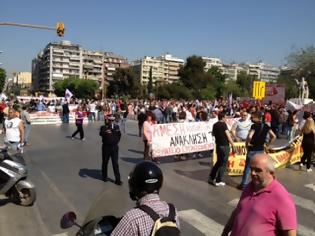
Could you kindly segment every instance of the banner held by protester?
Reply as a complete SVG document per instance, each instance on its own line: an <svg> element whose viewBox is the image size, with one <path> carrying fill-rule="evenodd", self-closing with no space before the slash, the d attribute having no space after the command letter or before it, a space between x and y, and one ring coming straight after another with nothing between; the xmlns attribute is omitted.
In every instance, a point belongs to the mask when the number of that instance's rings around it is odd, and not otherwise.
<svg viewBox="0 0 315 236"><path fill-rule="evenodd" d="M152 127L152 145L153 157L158 157L174 155L204 151L212 150L214 147L214 142L212 134L212 128L214 123L211 121L207 122L199 122L177 123L157 124Z"/></svg>
<svg viewBox="0 0 315 236"><path fill-rule="evenodd" d="M301 146L302 138L300 135L291 142L286 146L274 148L267 149L264 151L270 155L274 163L275 168L281 168L299 162L303 153ZM242 175L245 165L247 150L245 146L245 142L235 142L229 156L227 167L227 171L228 175L233 176ZM214 164L216 161L216 156L214 151L213 162Z"/></svg>

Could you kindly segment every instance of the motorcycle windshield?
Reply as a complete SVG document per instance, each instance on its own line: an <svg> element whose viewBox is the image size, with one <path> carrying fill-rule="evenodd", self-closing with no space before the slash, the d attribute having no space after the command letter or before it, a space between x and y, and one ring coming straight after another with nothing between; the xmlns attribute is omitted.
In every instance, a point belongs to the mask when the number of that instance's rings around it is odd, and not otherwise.
<svg viewBox="0 0 315 236"><path fill-rule="evenodd" d="M126 211L134 207L135 207L135 203L129 198L129 194L128 190L123 187L114 185L110 183L106 183L106 186L103 192L100 193L92 204L84 221L84 225L89 222L96 219L106 215L112 215L118 217L120 217L124 215Z"/></svg>

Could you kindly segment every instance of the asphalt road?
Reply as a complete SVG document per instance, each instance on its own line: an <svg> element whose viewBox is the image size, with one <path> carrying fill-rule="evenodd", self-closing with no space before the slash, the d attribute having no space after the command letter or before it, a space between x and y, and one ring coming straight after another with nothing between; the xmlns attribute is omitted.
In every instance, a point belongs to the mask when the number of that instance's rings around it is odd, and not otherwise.
<svg viewBox="0 0 315 236"><path fill-rule="evenodd" d="M59 225L62 214L68 211L75 211L78 217L78 223L83 222L92 203L103 191L105 198L97 209L105 215L110 214L123 215L125 211L134 206L128 194L127 176L135 164L142 160L143 150L142 140L137 135L137 124L133 121L128 121L126 129L127 133L123 135L120 145L120 169L124 185L117 186L111 182L105 183L101 181L101 140L97 133L102 123L96 123L85 125L86 141L82 142L78 139L72 140L68 138L75 129L75 125L41 125L32 127L31 138L32 146L25 148L25 158L29 169L30 179L36 184L37 200L33 207L22 207L13 204L3 197L0 201L0 235L9 235L13 236L28 235L38 236L47 235L72 235L76 229L62 230ZM182 235L219 235L230 214L234 208L241 193L235 186L240 182L240 177L226 177L227 186L219 188L208 184L207 180L210 169L210 158L207 154L205 158L175 162L169 157L163 159L160 166L164 174L164 185L161 191L161 198L176 205L179 211ZM294 197L297 206L299 226L299 235L315 236L314 222L315 218L315 172L309 173L299 171L297 165L292 167L278 170L277 177ZM109 169L109 177L114 178L110 164ZM282 140L278 144L286 141Z"/></svg>

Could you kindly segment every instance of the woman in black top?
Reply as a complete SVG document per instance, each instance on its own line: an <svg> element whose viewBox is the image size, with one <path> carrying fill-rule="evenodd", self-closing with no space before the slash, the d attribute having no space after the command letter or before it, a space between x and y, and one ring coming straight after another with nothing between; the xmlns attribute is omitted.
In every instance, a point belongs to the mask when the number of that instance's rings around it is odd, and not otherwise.
<svg viewBox="0 0 315 236"><path fill-rule="evenodd" d="M314 148L315 136L315 126L314 121L311 117L307 119L303 127L301 132L303 136L302 145L303 151L304 153L301 159L301 163L300 165L302 168L306 160L306 164L307 172L311 172L312 171L311 166L311 161L312 153Z"/></svg>

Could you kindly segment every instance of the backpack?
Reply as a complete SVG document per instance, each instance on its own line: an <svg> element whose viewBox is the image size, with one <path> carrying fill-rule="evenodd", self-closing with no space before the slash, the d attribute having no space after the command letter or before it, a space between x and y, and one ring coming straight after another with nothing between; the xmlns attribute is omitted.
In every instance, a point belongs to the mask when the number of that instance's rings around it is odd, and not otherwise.
<svg viewBox="0 0 315 236"><path fill-rule="evenodd" d="M137 207L146 213L153 219L154 223L153 228L150 235L153 236L180 236L180 231L176 224L175 215L175 208L173 204L168 204L169 208L169 215L166 217L161 217L152 209L148 206L144 205Z"/></svg>

